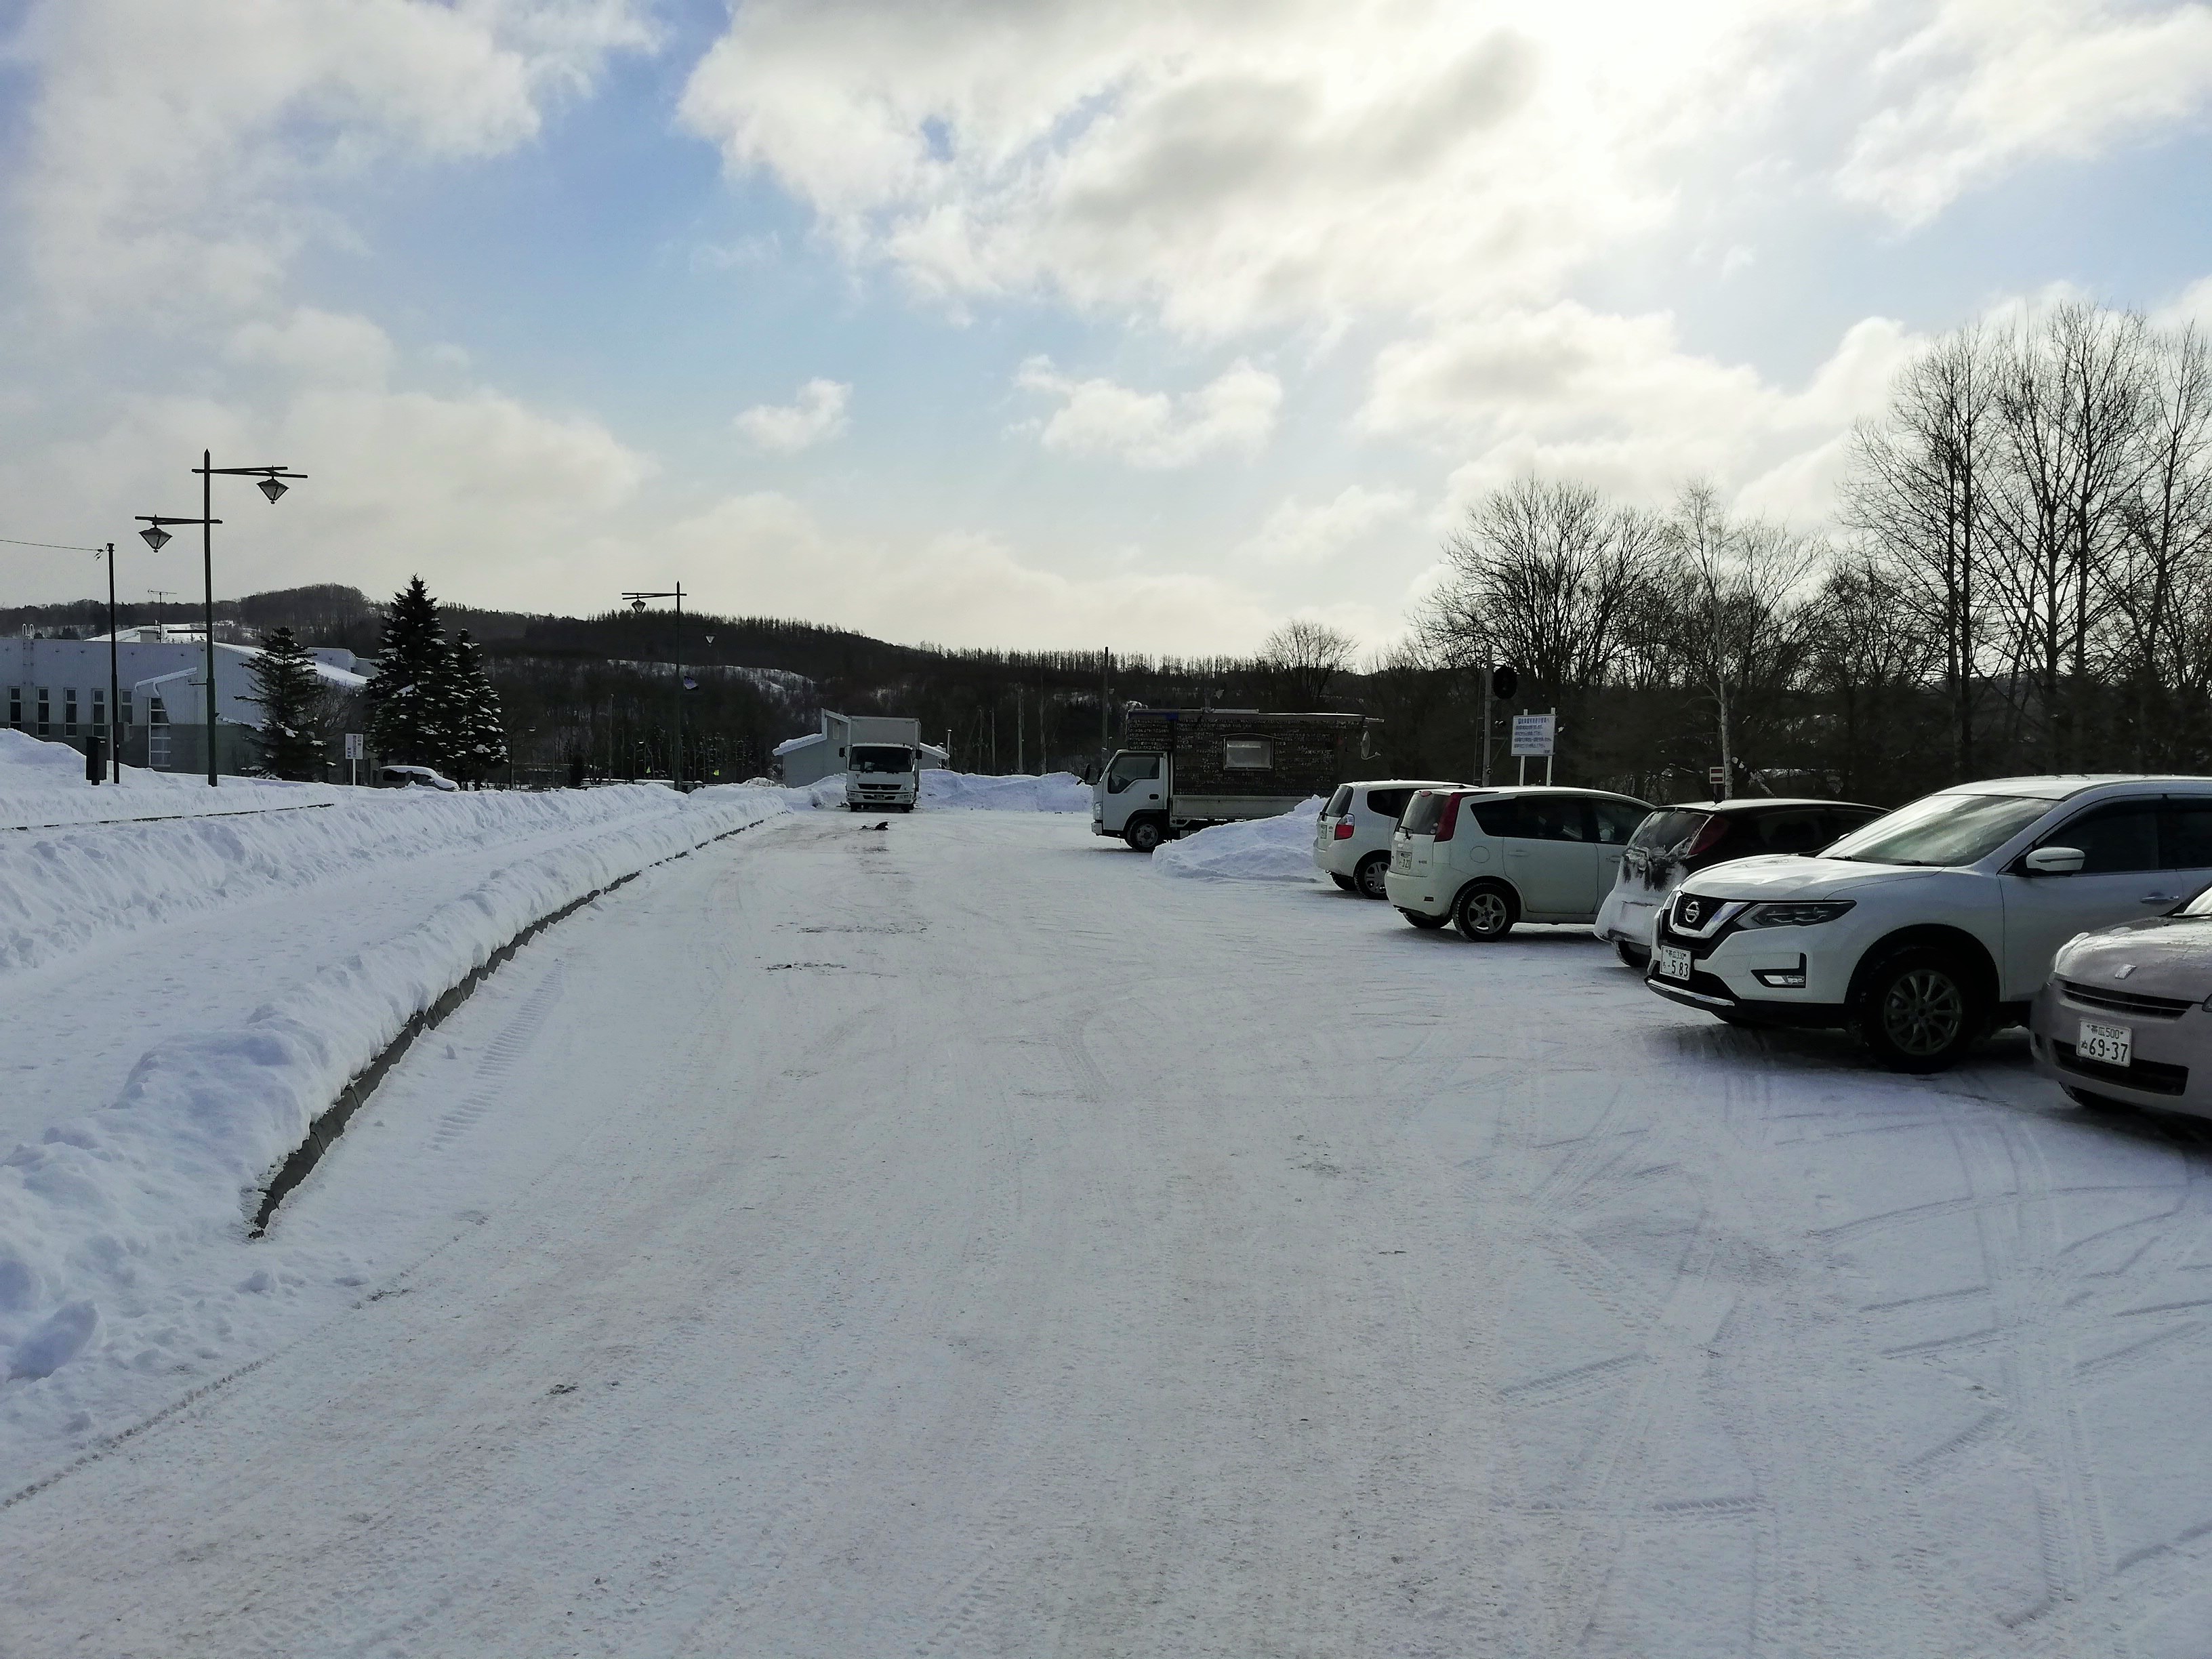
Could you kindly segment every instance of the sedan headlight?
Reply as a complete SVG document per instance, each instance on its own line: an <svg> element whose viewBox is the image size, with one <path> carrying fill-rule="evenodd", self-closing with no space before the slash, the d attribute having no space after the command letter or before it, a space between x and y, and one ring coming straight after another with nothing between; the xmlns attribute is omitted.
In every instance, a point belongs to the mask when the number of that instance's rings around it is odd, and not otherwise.
<svg viewBox="0 0 2212 1659"><path fill-rule="evenodd" d="M1740 925L1747 928L1813 926L1834 921L1853 908L1852 900L1756 903L1743 914Z"/></svg>

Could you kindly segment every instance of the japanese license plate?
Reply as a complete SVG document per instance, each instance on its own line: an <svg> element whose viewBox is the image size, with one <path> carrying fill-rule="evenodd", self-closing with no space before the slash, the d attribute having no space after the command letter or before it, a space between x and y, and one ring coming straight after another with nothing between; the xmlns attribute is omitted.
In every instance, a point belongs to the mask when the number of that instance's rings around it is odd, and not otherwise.
<svg viewBox="0 0 2212 1659"><path fill-rule="evenodd" d="M1659 976L1686 982L1692 976L1692 958L1689 951L1680 947L1659 945L1654 954L1655 972Z"/></svg>
<svg viewBox="0 0 2212 1659"><path fill-rule="evenodd" d="M2081 1059L2120 1066L2131 1065L2132 1031L2130 1027L2085 1020L2081 1022L2076 1046L2077 1055Z"/></svg>
<svg viewBox="0 0 2212 1659"><path fill-rule="evenodd" d="M1410 869L1410 854L1407 849L1401 848L1394 850L1391 859L1391 870L1402 872Z"/></svg>

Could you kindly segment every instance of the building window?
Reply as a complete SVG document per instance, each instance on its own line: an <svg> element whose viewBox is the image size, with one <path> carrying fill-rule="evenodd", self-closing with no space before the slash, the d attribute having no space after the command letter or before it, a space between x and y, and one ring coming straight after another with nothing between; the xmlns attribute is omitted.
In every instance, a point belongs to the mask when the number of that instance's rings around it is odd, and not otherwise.
<svg viewBox="0 0 2212 1659"><path fill-rule="evenodd" d="M1228 739L1224 745L1224 768L1230 769L1272 769L1272 741L1261 739Z"/></svg>
<svg viewBox="0 0 2212 1659"><path fill-rule="evenodd" d="M51 735L51 693L49 689L41 687L36 691L36 734L42 738Z"/></svg>
<svg viewBox="0 0 2212 1659"><path fill-rule="evenodd" d="M22 704L21 688L18 686L9 686L8 693L8 722L10 728L20 729L22 724Z"/></svg>
<svg viewBox="0 0 2212 1659"><path fill-rule="evenodd" d="M95 688L91 694L91 721L93 728L96 732L105 733L107 726L106 694L104 689Z"/></svg>
<svg viewBox="0 0 2212 1659"><path fill-rule="evenodd" d="M78 693L75 688L66 688L64 694L64 736L75 737L78 735Z"/></svg>
<svg viewBox="0 0 2212 1659"><path fill-rule="evenodd" d="M131 690L125 689L119 693L118 721L121 727L129 728L133 723L133 705Z"/></svg>
<svg viewBox="0 0 2212 1659"><path fill-rule="evenodd" d="M171 757L169 728L165 704L159 694L149 695L149 766L154 769L165 770L169 767Z"/></svg>

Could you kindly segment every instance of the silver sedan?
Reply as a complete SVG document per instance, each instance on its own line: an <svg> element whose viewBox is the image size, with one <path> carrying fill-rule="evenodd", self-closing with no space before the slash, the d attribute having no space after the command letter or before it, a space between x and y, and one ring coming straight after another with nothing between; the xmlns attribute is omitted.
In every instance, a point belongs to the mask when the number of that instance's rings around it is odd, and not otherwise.
<svg viewBox="0 0 2212 1659"><path fill-rule="evenodd" d="M2170 914L2078 935L2058 951L2051 976L2034 1002L2029 1027L2036 1066L2081 1105L2128 1104L2212 1117L2212 889Z"/></svg>

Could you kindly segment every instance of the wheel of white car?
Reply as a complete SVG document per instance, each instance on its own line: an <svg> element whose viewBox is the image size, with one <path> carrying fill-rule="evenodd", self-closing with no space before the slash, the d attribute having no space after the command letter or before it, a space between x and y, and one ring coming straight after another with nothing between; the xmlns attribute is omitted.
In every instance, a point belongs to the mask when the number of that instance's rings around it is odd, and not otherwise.
<svg viewBox="0 0 2212 1659"><path fill-rule="evenodd" d="M1386 878L1390 858L1387 853L1376 852L1362 860L1355 870L1356 890L1370 900L1384 901L1388 896Z"/></svg>
<svg viewBox="0 0 2212 1659"><path fill-rule="evenodd" d="M1934 1073L1954 1065L1984 1033L1990 1017L1978 977L1957 954L1937 946L1919 945L1902 949L1877 963L1863 981L1854 1018L1858 1035L1876 1060L1889 1069L1912 1073Z"/></svg>
<svg viewBox="0 0 2212 1659"><path fill-rule="evenodd" d="M1454 908L1453 920L1462 936L1474 942L1486 943L1502 939L1510 933L1516 919L1516 908L1511 892L1499 883L1478 882L1463 890Z"/></svg>

